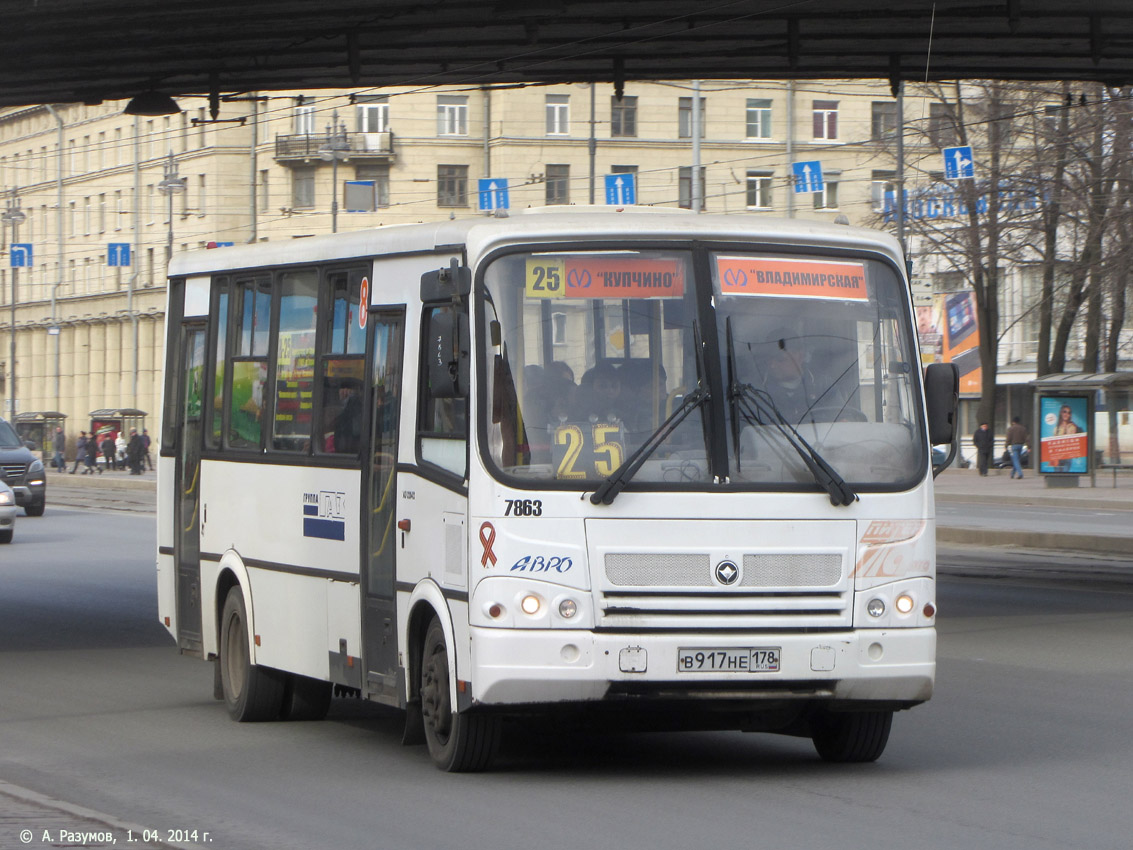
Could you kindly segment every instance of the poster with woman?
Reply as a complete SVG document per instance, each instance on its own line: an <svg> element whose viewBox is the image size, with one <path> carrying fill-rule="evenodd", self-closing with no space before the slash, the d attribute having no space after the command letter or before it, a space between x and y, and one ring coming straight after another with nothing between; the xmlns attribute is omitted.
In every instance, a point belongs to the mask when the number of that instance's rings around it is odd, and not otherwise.
<svg viewBox="0 0 1133 850"><path fill-rule="evenodd" d="M1084 474L1088 472L1088 399L1084 397L1040 397L1040 434L1041 438L1040 471L1046 473Z"/></svg>

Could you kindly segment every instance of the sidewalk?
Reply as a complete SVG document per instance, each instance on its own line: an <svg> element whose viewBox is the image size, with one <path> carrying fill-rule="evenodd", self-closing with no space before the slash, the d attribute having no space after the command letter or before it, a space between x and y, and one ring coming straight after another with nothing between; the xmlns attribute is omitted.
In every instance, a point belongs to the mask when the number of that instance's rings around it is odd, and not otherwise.
<svg viewBox="0 0 1133 850"><path fill-rule="evenodd" d="M1115 487L1112 472L1098 475L1098 487L1090 488L1088 477L1082 476L1079 488L1054 488L1046 486L1045 478L1028 470L1023 480L1011 479L1009 470L990 470L988 477L980 477L975 469L947 469L934 481L937 505L945 503L1030 506L1038 511L1072 509L1130 513L1129 531L1121 535L1076 534L994 528L970 528L947 518L938 518L937 537L938 543L1012 547L1047 550L1065 550L1133 558L1133 473L1118 473ZM48 512L54 506L78 507L153 513L156 503L155 472L148 470L138 477L119 470L90 475L48 472Z"/></svg>

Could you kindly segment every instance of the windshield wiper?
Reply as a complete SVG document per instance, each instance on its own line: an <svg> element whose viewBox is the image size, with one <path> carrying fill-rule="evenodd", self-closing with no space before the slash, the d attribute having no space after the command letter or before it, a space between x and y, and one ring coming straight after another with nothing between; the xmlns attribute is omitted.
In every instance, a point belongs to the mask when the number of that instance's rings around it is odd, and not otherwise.
<svg viewBox="0 0 1133 850"><path fill-rule="evenodd" d="M687 395L681 403L647 440L631 453L619 467L598 486L590 498L591 504L611 504L616 497L645 462L692 411L703 404L709 397L709 392L699 385L695 390Z"/></svg>
<svg viewBox="0 0 1133 850"><path fill-rule="evenodd" d="M693 332L697 371L697 386L650 436L647 440L631 453L619 467L598 486L590 498L591 504L611 504L644 463L693 410L697 408L711 397L705 386L703 354L698 326L694 321Z"/></svg>
<svg viewBox="0 0 1133 850"><path fill-rule="evenodd" d="M726 325L727 360L729 385L728 400L732 415L733 439L738 470L740 446L738 421L740 417L749 425L772 425L796 452L810 471L814 479L828 494L832 504L847 506L860 498L834 468L800 435L796 429L783 415L768 392L737 381L730 316Z"/></svg>

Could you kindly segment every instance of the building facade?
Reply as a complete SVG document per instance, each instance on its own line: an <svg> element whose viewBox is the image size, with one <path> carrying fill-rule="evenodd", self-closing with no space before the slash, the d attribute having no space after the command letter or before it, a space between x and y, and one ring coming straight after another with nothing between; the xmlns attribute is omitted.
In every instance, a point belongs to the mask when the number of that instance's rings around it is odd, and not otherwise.
<svg viewBox="0 0 1133 850"><path fill-rule="evenodd" d="M123 114L124 103L42 106L0 110L0 184L6 195L0 301L2 412L60 411L68 415L68 437L76 435L93 409L125 407L149 411L149 432L158 434L165 265L169 254L227 242L275 241L390 224L483 215L480 180L506 180L509 212L551 204L607 204L606 175L631 175L637 205L700 207L704 212L795 217L891 228L880 216L897 174L894 145L901 115L887 84L877 81L806 82L716 81L627 83L619 98L610 84L496 88L418 88L246 95L222 101L214 117L202 99L184 98L177 116L137 117ZM820 163L823 179L821 191L795 192L794 163ZM1009 331L1003 357L1026 368L1027 325L1018 322ZM912 145L905 174L929 174L940 148ZM947 272L929 257L914 272L926 286L949 287ZM1020 269L1007 302L1022 307L1028 279ZM923 94L903 121L930 113ZM32 246L28 265L9 265L22 246ZM15 326L15 364L8 341ZM485 205L496 208L500 196L488 196Z"/></svg>

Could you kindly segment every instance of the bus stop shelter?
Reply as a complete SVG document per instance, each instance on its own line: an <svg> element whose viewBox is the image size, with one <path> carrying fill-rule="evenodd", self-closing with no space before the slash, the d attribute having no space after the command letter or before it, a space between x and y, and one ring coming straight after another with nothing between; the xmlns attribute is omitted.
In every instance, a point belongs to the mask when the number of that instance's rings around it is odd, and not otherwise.
<svg viewBox="0 0 1133 850"><path fill-rule="evenodd" d="M53 436L56 427L65 427L66 414L56 411L46 411L42 412L26 412L16 414L13 421L14 426L21 439L26 442L32 442L40 450L45 461L53 456Z"/></svg>
<svg viewBox="0 0 1133 850"><path fill-rule="evenodd" d="M1088 474L1094 487L1098 470L1111 470L1115 476L1120 469L1133 469L1133 371L1101 373L1068 373L1047 375L1029 383L1035 394L1035 419L1031 436L1037 447L1043 439L1058 440L1059 413L1069 406L1067 421L1074 417L1074 437L1087 444L1083 462L1065 477ZM1036 471L1048 473L1046 483L1055 486L1050 476L1052 463L1044 462L1042 448L1034 454Z"/></svg>

